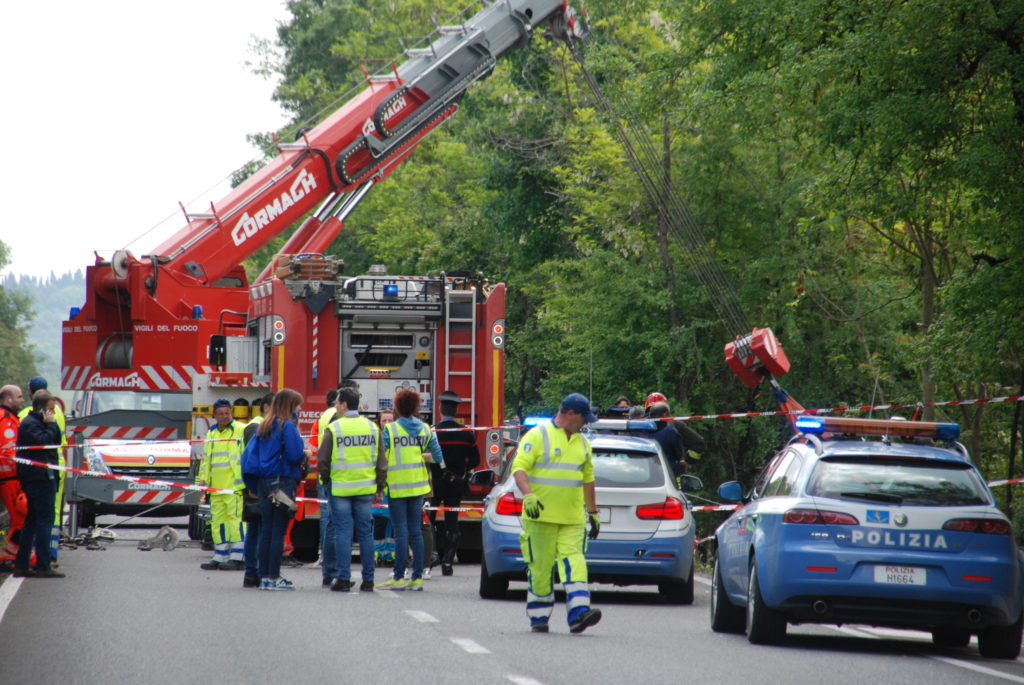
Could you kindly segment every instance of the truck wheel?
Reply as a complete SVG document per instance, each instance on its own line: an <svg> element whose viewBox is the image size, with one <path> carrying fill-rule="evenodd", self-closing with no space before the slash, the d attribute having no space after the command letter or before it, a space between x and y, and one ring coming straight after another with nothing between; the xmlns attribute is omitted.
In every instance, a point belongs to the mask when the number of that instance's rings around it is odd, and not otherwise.
<svg viewBox="0 0 1024 685"><path fill-rule="evenodd" d="M296 521L292 529L292 541L294 548L293 556L301 562L311 562L316 561L319 551L320 519L305 519L300 521Z"/></svg>
<svg viewBox="0 0 1024 685"><path fill-rule="evenodd" d="M96 512L84 502L82 502L77 506L78 514L78 525L80 529L87 529L96 526Z"/></svg>
<svg viewBox="0 0 1024 685"><path fill-rule="evenodd" d="M201 541L203 538L206 521L198 516L197 512L194 507L193 510L189 513L188 526L188 535L191 540L197 541Z"/></svg>
<svg viewBox="0 0 1024 685"><path fill-rule="evenodd" d="M675 580L662 582L657 585L660 593L665 599L667 603L675 605L689 605L693 603L694 599L693 569L692 564L688 579L684 581Z"/></svg>
<svg viewBox="0 0 1024 685"><path fill-rule="evenodd" d="M776 645L782 642L786 633L787 623L782 615L765 604L760 589L755 560L751 560L748 589L746 620L746 633L749 642L753 644Z"/></svg>
<svg viewBox="0 0 1024 685"><path fill-rule="evenodd" d="M481 568L479 592L480 596L485 599L504 599L508 590L509 582L507 579L494 578L489 575L486 564L486 559L482 559L480 567Z"/></svg>
<svg viewBox="0 0 1024 685"><path fill-rule="evenodd" d="M712 586L710 596L710 620L712 631L722 633L743 633L745 626L745 616L743 608L733 605L726 592L722 581L720 564L716 555L713 573Z"/></svg>
<svg viewBox="0 0 1024 685"><path fill-rule="evenodd" d="M1024 613L1015 623L1009 626L993 626L978 633L979 652L983 656L989 658L1008 659L1012 660L1018 657L1021 650L1022 630L1024 618Z"/></svg>

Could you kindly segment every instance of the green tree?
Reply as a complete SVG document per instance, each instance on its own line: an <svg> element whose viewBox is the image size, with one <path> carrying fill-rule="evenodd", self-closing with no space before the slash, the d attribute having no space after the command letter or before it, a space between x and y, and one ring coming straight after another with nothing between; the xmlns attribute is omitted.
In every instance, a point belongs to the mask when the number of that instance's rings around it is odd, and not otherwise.
<svg viewBox="0 0 1024 685"><path fill-rule="evenodd" d="M28 344L26 330L32 318L31 300L27 295L17 292L11 292L0 285L0 383L5 384L11 383L21 384L36 374L36 359L32 347ZM0 270L9 263L9 248L0 240Z"/></svg>

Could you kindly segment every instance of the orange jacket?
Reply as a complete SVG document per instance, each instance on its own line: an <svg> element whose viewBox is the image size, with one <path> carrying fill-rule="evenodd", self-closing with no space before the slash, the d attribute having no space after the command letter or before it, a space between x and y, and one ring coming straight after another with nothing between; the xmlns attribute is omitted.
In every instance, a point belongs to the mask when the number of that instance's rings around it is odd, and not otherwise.
<svg viewBox="0 0 1024 685"><path fill-rule="evenodd" d="M16 477L16 465L13 459L16 455L17 438L19 422L16 414L5 407L0 406L0 481Z"/></svg>

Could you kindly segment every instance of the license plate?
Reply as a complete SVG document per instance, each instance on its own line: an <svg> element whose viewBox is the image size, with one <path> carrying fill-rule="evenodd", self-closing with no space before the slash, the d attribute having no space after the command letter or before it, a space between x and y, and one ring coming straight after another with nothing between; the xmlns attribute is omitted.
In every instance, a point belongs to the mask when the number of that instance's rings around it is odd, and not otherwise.
<svg viewBox="0 0 1024 685"><path fill-rule="evenodd" d="M610 523L611 516L611 512L610 508L606 507L599 507L599 519L601 523Z"/></svg>
<svg viewBox="0 0 1024 685"><path fill-rule="evenodd" d="M894 584L903 585L917 585L921 586L926 585L926 569L922 568L899 566L874 566L874 579L876 583Z"/></svg>

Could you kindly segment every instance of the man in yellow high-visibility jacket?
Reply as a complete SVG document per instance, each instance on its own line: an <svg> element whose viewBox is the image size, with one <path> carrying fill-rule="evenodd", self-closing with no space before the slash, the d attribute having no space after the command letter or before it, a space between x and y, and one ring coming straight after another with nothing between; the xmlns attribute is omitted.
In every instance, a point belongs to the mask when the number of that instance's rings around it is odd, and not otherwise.
<svg viewBox="0 0 1024 685"><path fill-rule="evenodd" d="M514 480L523 497L521 548L528 565L527 613L533 631L546 633L554 601L552 566L556 566L566 594L569 627L572 633L579 633L601 621L601 611L591 607L585 554L588 518L591 526L589 538L597 538L599 522L590 443L578 432L585 424L597 420L587 398L579 393L572 393L563 400L554 419L534 427L519 442L512 470Z"/></svg>
<svg viewBox="0 0 1024 685"><path fill-rule="evenodd" d="M245 425L233 420L231 402L221 397L213 404L213 414L216 425L207 432L204 452L196 479L196 484L218 489L232 490L233 494L223 493L210 493L211 513L211 526L214 545L214 559L199 566L205 570L245 570L244 551L245 527L241 517L242 506L240 493L244 488L241 470L241 458Z"/></svg>

